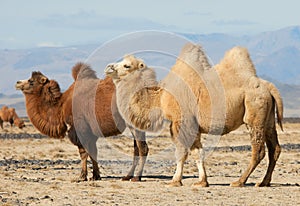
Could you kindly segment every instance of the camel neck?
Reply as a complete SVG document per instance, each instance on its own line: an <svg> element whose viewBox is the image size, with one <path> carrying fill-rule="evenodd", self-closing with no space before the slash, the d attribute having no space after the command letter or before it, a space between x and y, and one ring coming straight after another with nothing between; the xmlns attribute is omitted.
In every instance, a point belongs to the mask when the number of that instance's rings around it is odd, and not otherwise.
<svg viewBox="0 0 300 206"><path fill-rule="evenodd" d="M59 102L55 104L50 104L47 102L45 102L44 98L42 98L32 94L26 94L26 107L28 116L33 125L42 133L51 137L57 138L61 138L65 136L65 133L67 129L62 117L62 112L61 105Z"/></svg>
<svg viewBox="0 0 300 206"><path fill-rule="evenodd" d="M125 120L133 126L146 131L156 131L162 129L163 118L163 114L160 108L160 98L162 91L157 82L155 78L155 74L153 70L149 69L148 70L144 70L138 71L128 76L128 78L122 80L116 84L117 105L121 114ZM136 84L132 84L133 81Z"/></svg>

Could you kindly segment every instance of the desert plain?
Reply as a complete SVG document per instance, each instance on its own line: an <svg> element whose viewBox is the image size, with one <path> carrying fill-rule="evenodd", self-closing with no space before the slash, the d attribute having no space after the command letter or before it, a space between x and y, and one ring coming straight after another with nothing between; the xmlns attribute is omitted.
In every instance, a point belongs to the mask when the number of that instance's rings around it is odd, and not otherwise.
<svg viewBox="0 0 300 206"><path fill-rule="evenodd" d="M284 122L284 131L277 130L280 143L282 147L282 152L274 171L271 187L255 187L255 183L260 182L266 172L268 161L267 153L263 160L249 178L245 187L238 188L230 187L230 183L238 179L247 166L251 156L250 137L245 126L218 139L215 143L213 152L208 152L206 159L206 167L210 186L205 188L192 186L193 182L197 181L198 174L196 165L191 154L184 166L183 187L167 187L167 183L172 179L176 167L174 152L175 148L168 134L161 134L157 136L149 134L147 141L150 149L141 182L120 181L132 164L133 141L128 131L121 135L107 138L99 138L97 143L98 151L98 159L102 180L94 181L78 182L74 181L81 171L80 159L77 148L67 138L61 139L52 139L42 135L26 120L26 127L22 130L15 127L11 128L7 123L0 133L0 176L1 180L0 189L0 205L63 205L67 206L84 205L228 205L300 205L300 122ZM89 163L89 177L91 177L91 163Z"/></svg>

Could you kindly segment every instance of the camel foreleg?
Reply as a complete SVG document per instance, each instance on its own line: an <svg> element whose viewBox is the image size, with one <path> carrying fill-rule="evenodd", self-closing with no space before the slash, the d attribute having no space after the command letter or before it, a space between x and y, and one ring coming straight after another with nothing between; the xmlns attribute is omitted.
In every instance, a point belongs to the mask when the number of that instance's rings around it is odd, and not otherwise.
<svg viewBox="0 0 300 206"><path fill-rule="evenodd" d="M134 176L134 172L137 165L138 165L139 155L139 150L137 146L136 140L134 138L134 148L133 161L132 166L128 173L125 177L122 178L122 181L127 181L131 180Z"/></svg>
<svg viewBox="0 0 300 206"><path fill-rule="evenodd" d="M130 170L126 176L122 178L122 180L127 181L129 180L134 181L141 181L142 173L143 173L144 165L146 161L149 149L148 148L148 144L147 146L145 132L143 132L136 130L132 130L131 128L131 131L134 137L134 151L133 162L132 166ZM137 166L138 164L138 169L135 176L134 175L135 170Z"/></svg>
<svg viewBox="0 0 300 206"><path fill-rule="evenodd" d="M183 169L184 163L186 160L188 156L188 149L185 148L182 144L178 142L176 145L176 149L175 153L177 166L176 164L176 171L173 177L171 182L170 182L168 186L172 187L176 187L184 185L182 183Z"/></svg>
<svg viewBox="0 0 300 206"><path fill-rule="evenodd" d="M196 182L192 185L195 186L208 187L209 185L207 179L206 171L204 166L204 162L205 154L203 147L202 149L201 138L200 140L201 134L199 134L194 142L194 143L191 148L191 150L196 156L197 157L196 162L198 168L199 176L199 181Z"/></svg>

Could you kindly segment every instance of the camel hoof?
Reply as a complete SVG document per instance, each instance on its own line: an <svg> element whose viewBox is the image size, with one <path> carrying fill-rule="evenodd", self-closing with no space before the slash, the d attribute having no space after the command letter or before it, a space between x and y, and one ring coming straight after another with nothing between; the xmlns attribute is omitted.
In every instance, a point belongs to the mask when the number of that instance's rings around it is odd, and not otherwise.
<svg viewBox="0 0 300 206"><path fill-rule="evenodd" d="M76 182L77 183L87 181L87 178L79 177L77 178L75 178L70 181L72 182Z"/></svg>
<svg viewBox="0 0 300 206"><path fill-rule="evenodd" d="M141 181L141 177L137 176L136 176L132 178L131 177L130 181L135 182L140 182Z"/></svg>
<svg viewBox="0 0 300 206"><path fill-rule="evenodd" d="M132 176L124 176L126 177L122 177L121 180L124 181L129 181L134 177Z"/></svg>
<svg viewBox="0 0 300 206"><path fill-rule="evenodd" d="M101 180L101 177L99 176L92 176L94 177L90 178L90 181L94 181Z"/></svg>
<svg viewBox="0 0 300 206"><path fill-rule="evenodd" d="M200 186L201 187L209 187L209 185L207 181L200 181L193 183L193 185L191 186L198 187Z"/></svg>
<svg viewBox="0 0 300 206"><path fill-rule="evenodd" d="M165 186L170 187L178 187L183 186L182 182L180 181L172 181Z"/></svg>
<svg viewBox="0 0 300 206"><path fill-rule="evenodd" d="M270 183L266 183L262 182L261 183L257 183L256 182L255 187L269 187L270 185Z"/></svg>
<svg viewBox="0 0 300 206"><path fill-rule="evenodd" d="M233 182L229 185L232 187L244 187L244 183L242 183L238 181L234 182Z"/></svg>

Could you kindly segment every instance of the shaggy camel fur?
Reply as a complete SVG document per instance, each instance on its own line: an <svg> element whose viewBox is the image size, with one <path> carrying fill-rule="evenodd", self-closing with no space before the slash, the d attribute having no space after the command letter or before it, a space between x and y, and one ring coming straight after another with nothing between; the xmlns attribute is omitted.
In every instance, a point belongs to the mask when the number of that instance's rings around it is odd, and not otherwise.
<svg viewBox="0 0 300 206"><path fill-rule="evenodd" d="M0 111L0 125L3 130L3 122L9 122L11 126L11 128L13 124L20 128L21 129L26 126L24 122L17 114L15 110L15 108L8 108L7 106L3 106Z"/></svg>
<svg viewBox="0 0 300 206"><path fill-rule="evenodd" d="M120 116L117 109L112 110L112 108L116 108L115 104L115 88L111 78L106 78L102 80L98 79L94 71L87 65L83 63L77 63L72 70L74 82L66 91L62 93L58 84L55 80L50 80L40 72L32 72L32 76L27 80L21 80L16 83L16 89L22 90L25 96L27 113L33 125L42 133L51 137L58 138L63 138L67 134L71 142L78 147L82 165L82 169L78 181L83 181L87 180L87 160L89 155L91 159L93 167L93 175L92 180L97 180L101 179L97 162L97 153L96 142L99 136L105 137L120 134L126 127L124 120ZM145 139L145 133L136 130L130 129L134 137L134 155L133 164L128 174L123 180L127 180L140 181L148 151L148 148ZM139 164L138 170L135 177L134 174L135 168ZM91 90L96 93L90 94ZM118 122L114 122L117 118Z"/></svg>
<svg viewBox="0 0 300 206"><path fill-rule="evenodd" d="M252 157L248 167L237 182L232 182L231 186L243 186L250 175L265 155L265 143L267 144L269 157L269 165L264 179L256 186L269 186L275 165L281 151L277 136L275 120L275 106L277 110L277 122L281 125L283 111L282 100L278 91L274 85L258 78L253 64L246 48L236 47L227 52L221 62L212 69L200 45L186 44L182 50L180 55L168 75L159 85L156 81L156 76L154 71L146 66L143 61L132 56L125 56L121 62L108 65L105 71L107 75L112 77L116 86L117 104L120 112L127 123L139 129L147 131L157 131L163 128L164 122L168 122L171 135L176 147L176 156L177 166L175 174L169 186L181 186L182 175L184 162L187 158L189 149L198 152L196 163L199 171L199 181L193 185L198 186L208 186L207 177L204 165L205 152L200 141L200 133L206 133L212 136L225 134L236 129L242 124L246 124L250 131L252 150Z"/></svg>

